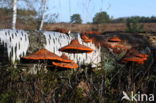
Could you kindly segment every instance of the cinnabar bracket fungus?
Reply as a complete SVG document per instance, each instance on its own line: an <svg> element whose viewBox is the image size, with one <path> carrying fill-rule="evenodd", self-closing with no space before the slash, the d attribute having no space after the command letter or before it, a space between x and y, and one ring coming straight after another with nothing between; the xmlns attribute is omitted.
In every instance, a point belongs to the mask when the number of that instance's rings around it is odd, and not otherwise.
<svg viewBox="0 0 156 103"><path fill-rule="evenodd" d="M128 62L134 62L138 64L144 64L145 59L144 61L142 58L136 57L126 57L125 59L124 57L122 61L127 63Z"/></svg>
<svg viewBox="0 0 156 103"><path fill-rule="evenodd" d="M86 43L92 42L91 38L90 40L89 37L87 35L83 35L82 34L81 39Z"/></svg>
<svg viewBox="0 0 156 103"><path fill-rule="evenodd" d="M119 54L123 52L123 51L127 51L128 49L128 47L122 43L122 40L118 37L114 36L116 37L113 37L109 38L107 42L105 43L107 44L106 47L109 48L113 49L113 52L117 54Z"/></svg>
<svg viewBox="0 0 156 103"><path fill-rule="evenodd" d="M112 38L108 39L108 42L121 42L122 40L118 37L110 37Z"/></svg>
<svg viewBox="0 0 156 103"><path fill-rule="evenodd" d="M138 64L144 64L144 63L148 58L149 55L143 53L139 53L137 50L133 49L129 50L128 54L127 52L125 59L124 57L122 61L125 62L134 62Z"/></svg>
<svg viewBox="0 0 156 103"><path fill-rule="evenodd" d="M72 60L71 60L64 54L62 54L61 58L69 61L70 62L52 62L52 65L59 68L64 69L74 69L78 68L78 64L77 64Z"/></svg>
<svg viewBox="0 0 156 103"><path fill-rule="evenodd" d="M62 62L65 62L70 63L75 61L69 59L65 54L62 54L60 57L65 60Z"/></svg>
<svg viewBox="0 0 156 103"><path fill-rule="evenodd" d="M131 56L131 55L142 58L146 58L146 61L149 56L148 54L142 53L138 53L140 52L135 49L130 49L128 53L127 52L126 56Z"/></svg>
<svg viewBox="0 0 156 103"><path fill-rule="evenodd" d="M94 34L98 35L102 33L95 31L89 31L81 33L86 35L87 33L87 35L90 34Z"/></svg>
<svg viewBox="0 0 156 103"><path fill-rule="evenodd" d="M33 53L28 56L27 56L20 58L24 61L28 62L31 61L29 62L34 61L39 61L50 60L55 61L68 62L68 60L63 59L55 54L45 49L41 49L37 51L38 52Z"/></svg>
<svg viewBox="0 0 156 103"><path fill-rule="evenodd" d="M90 48L86 46L80 44L78 40L76 39L75 39L71 41L70 44L64 47L59 49L59 51L70 53L89 53L93 52L93 49Z"/></svg>
<svg viewBox="0 0 156 103"><path fill-rule="evenodd" d="M69 34L69 30L68 30L61 28L57 28L54 30L52 31L63 33L68 35Z"/></svg>
<svg viewBox="0 0 156 103"><path fill-rule="evenodd" d="M60 68L67 69L74 69L78 68L78 64L74 63L75 62L67 63L62 63L64 62L60 63L56 62L52 62L52 66L53 65Z"/></svg>

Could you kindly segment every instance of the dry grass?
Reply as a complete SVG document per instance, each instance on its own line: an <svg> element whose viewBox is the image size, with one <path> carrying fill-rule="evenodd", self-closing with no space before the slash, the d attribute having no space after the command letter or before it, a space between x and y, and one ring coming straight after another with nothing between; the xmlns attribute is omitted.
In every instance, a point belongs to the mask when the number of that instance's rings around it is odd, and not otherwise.
<svg viewBox="0 0 156 103"><path fill-rule="evenodd" d="M117 23L111 24L113 23L103 24L67 24L63 23L65 24L49 24L45 25L44 29L47 30L53 30L57 28L64 28L68 30L70 30L74 32L78 32L91 31L93 30L101 32L121 32L119 31L124 32L126 29L126 24L122 23ZM156 23L143 23L144 27L144 30L147 32L156 32Z"/></svg>
<svg viewBox="0 0 156 103"><path fill-rule="evenodd" d="M106 32L125 32L126 28L126 24L122 23L116 23L100 24L77 24L61 23L58 23L54 24L45 24L44 26L44 30L55 30L57 28L63 28L69 30L73 32L82 32L91 31ZM17 21L17 25L16 27L17 29L32 30L36 30L38 26L37 27L37 23L33 22L33 24L31 21L24 23L26 22ZM149 32L156 32L156 23L143 23L144 27L144 31ZM0 29L11 28L11 25L9 21L5 21L0 23Z"/></svg>

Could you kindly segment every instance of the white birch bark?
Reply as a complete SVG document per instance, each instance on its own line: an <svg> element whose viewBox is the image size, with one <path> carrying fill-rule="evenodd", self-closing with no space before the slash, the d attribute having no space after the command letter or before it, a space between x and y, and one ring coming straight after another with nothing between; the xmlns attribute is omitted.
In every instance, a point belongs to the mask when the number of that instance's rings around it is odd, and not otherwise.
<svg viewBox="0 0 156 103"><path fill-rule="evenodd" d="M43 13L41 18L39 30L42 30L43 29L44 19L44 15Z"/></svg>
<svg viewBox="0 0 156 103"><path fill-rule="evenodd" d="M41 9L41 17L39 30L42 30L43 29L44 21L45 17L46 5L47 0L42 0L41 6L42 4Z"/></svg>
<svg viewBox="0 0 156 103"><path fill-rule="evenodd" d="M13 11L12 24L12 29L16 29L16 25L17 13L17 0L13 0L13 4L12 2L13 6Z"/></svg>

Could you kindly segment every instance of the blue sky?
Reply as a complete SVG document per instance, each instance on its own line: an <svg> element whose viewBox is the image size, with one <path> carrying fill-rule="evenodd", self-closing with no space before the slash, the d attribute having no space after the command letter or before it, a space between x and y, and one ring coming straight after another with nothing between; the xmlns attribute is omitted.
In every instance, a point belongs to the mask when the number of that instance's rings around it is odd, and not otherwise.
<svg viewBox="0 0 156 103"><path fill-rule="evenodd" d="M114 18L122 17L135 16L148 16L148 17L152 16L156 16L156 0L49 0L48 5L50 14L51 13L58 13L59 15L59 17L57 21L60 22L64 21L66 22L70 21L70 16L75 13L79 13L81 15L81 19L82 17L84 23L87 22L91 22L92 20L92 19L96 13L101 11L105 11L111 16Z"/></svg>

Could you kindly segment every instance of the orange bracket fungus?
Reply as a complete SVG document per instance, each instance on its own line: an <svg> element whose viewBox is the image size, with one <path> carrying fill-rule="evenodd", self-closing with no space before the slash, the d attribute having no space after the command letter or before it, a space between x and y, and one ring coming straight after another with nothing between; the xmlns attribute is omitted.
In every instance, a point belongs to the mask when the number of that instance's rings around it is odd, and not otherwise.
<svg viewBox="0 0 156 103"><path fill-rule="evenodd" d="M122 40L118 37L113 37L107 40L110 42L121 42Z"/></svg>
<svg viewBox="0 0 156 103"><path fill-rule="evenodd" d="M41 49L37 51L38 52L33 53L28 56L22 57L22 59L27 60L54 60L59 61L68 62L68 60L63 59L55 54L45 49Z"/></svg>
<svg viewBox="0 0 156 103"><path fill-rule="evenodd" d="M56 28L54 31L66 34L69 34L69 31L65 29L61 28Z"/></svg>
<svg viewBox="0 0 156 103"><path fill-rule="evenodd" d="M127 57L123 59L123 62L136 62L138 64L144 64L144 60L142 58L136 57Z"/></svg>
<svg viewBox="0 0 156 103"><path fill-rule="evenodd" d="M86 46L80 44L78 40L76 39L75 39L71 41L70 44L64 47L59 49L59 51L70 53L90 53L94 50Z"/></svg>
<svg viewBox="0 0 156 103"><path fill-rule="evenodd" d="M102 33L95 31L88 31L81 34L94 34L98 35Z"/></svg>
<svg viewBox="0 0 156 103"><path fill-rule="evenodd" d="M65 54L62 54L60 57L65 60L63 61L69 63L74 62L74 61L69 59Z"/></svg>
<svg viewBox="0 0 156 103"><path fill-rule="evenodd" d="M69 63L62 63L64 62L60 63L56 62L52 62L52 65L62 68L73 69L78 68L78 65L77 64L73 62Z"/></svg>
<svg viewBox="0 0 156 103"><path fill-rule="evenodd" d="M60 68L73 69L78 68L78 66L74 61L69 59L65 54L62 54L61 58L69 61L67 62L52 62L52 66L53 65Z"/></svg>
<svg viewBox="0 0 156 103"><path fill-rule="evenodd" d="M87 37L89 36L83 35L82 34L81 39L86 43L92 42L92 40Z"/></svg>
<svg viewBox="0 0 156 103"><path fill-rule="evenodd" d="M132 62L136 62L138 64L144 64L144 63L148 58L149 55L142 53L138 53L140 52L135 49L130 49L132 50L129 50L128 54L127 52L125 59L124 57L122 61L125 62L130 62L131 61Z"/></svg>

